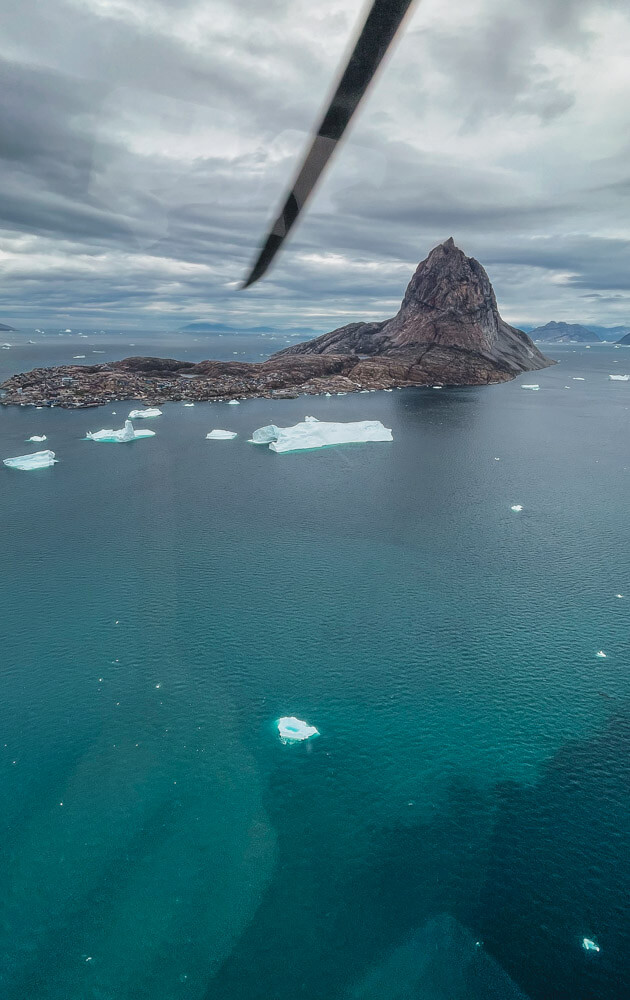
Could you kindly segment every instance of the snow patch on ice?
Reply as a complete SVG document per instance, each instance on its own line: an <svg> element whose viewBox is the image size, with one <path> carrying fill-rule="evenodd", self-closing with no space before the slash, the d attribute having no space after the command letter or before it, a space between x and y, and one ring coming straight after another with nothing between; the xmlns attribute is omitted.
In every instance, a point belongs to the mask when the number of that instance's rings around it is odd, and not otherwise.
<svg viewBox="0 0 630 1000"><path fill-rule="evenodd" d="M123 428L117 430L109 429L105 429L95 432L87 432L85 439L98 442L119 443L126 443L131 441L155 436L155 432L148 430L135 430L131 421L127 419Z"/></svg>
<svg viewBox="0 0 630 1000"><path fill-rule="evenodd" d="M206 435L206 440L229 440L233 439L237 437L237 432L230 431L221 429L214 429Z"/></svg>
<svg viewBox="0 0 630 1000"><path fill-rule="evenodd" d="M46 450L26 455L19 456L3 460L3 464L8 467L27 471L35 469L45 468L51 466L56 463L55 453L49 450Z"/></svg>
<svg viewBox="0 0 630 1000"><path fill-rule="evenodd" d="M302 741L319 734L316 727L308 725L307 723L294 717L283 717L277 720L277 726L280 738L283 743Z"/></svg>
<svg viewBox="0 0 630 1000"><path fill-rule="evenodd" d="M582 946L586 951L590 951L599 952L600 948L596 942L591 939L585 937L582 941Z"/></svg>
<svg viewBox="0 0 630 1000"><path fill-rule="evenodd" d="M254 444L268 444L271 451L279 453L320 448L334 445L365 442L381 442L393 440L392 432L379 421L336 422L320 421L313 417L306 416L304 421L293 426L283 428L276 425L268 425L254 431L251 439Z"/></svg>
<svg viewBox="0 0 630 1000"><path fill-rule="evenodd" d="M159 408L148 407L143 409L133 409L129 414L128 419L132 420L142 418L153 418L163 414Z"/></svg>

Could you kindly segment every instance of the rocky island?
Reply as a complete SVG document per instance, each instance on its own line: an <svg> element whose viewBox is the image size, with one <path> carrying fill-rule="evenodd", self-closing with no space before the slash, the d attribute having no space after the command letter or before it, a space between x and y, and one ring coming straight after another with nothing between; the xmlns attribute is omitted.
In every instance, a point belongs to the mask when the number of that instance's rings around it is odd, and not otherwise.
<svg viewBox="0 0 630 1000"><path fill-rule="evenodd" d="M579 324L552 321L529 332L533 340L546 343L598 343L602 339L594 332Z"/></svg>
<svg viewBox="0 0 630 1000"><path fill-rule="evenodd" d="M38 369L12 376L0 386L3 404L56 405L66 407L91 407L119 400L138 400L153 405L171 400L198 401L254 397L286 398L306 394L333 393L412 386L442 385L459 386L490 384L507 381L524 372L545 368L553 363L542 354L526 334L502 321L489 277L477 259L467 257L450 239L434 248L413 274L397 316L385 321L353 323L309 341L285 348L261 363L205 361L197 363L155 358L134 357L115 362L84 366L69 365Z"/></svg>

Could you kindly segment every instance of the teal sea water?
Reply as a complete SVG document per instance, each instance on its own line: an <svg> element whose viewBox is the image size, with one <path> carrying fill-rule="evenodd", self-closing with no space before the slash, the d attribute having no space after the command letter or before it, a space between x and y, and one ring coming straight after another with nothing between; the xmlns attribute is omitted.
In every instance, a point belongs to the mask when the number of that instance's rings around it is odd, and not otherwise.
<svg viewBox="0 0 630 1000"><path fill-rule="evenodd" d="M44 432L60 464L28 474L2 468L2 621L0 726L0 994L4 1000L384 1000L473 1000L528 997L532 1000L617 1000L630 994L630 383L609 381L608 374L630 372L630 350L555 348L560 365L502 386L221 404L165 405L152 439L119 446L82 441L85 431L122 425L129 403L80 412L0 408L1 458L29 451L25 438ZM246 443L252 429L270 422L292 424L306 415L342 420L377 418L393 429L394 441L280 456ZM5 371L90 353L76 344L49 340L1 352ZM185 344L190 357L256 357L282 345L217 338ZM280 715L296 715L319 727L321 736L300 745L281 745L273 724ZM207 442L204 435L214 426L239 431L235 441ZM185 357L177 342L163 339L152 353ZM88 349L116 352L112 339L101 335ZM600 952L584 951L583 937L597 941Z"/></svg>

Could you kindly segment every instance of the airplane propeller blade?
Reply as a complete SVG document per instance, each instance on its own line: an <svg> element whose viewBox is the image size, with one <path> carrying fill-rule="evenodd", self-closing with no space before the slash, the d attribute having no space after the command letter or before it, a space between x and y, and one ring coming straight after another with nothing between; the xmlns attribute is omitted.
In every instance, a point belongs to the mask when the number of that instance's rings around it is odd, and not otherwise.
<svg viewBox="0 0 630 1000"><path fill-rule="evenodd" d="M374 0L356 44L343 73L339 84L310 145L281 211L269 233L252 269L242 287L248 288L265 273L290 231L328 163L414 0Z"/></svg>

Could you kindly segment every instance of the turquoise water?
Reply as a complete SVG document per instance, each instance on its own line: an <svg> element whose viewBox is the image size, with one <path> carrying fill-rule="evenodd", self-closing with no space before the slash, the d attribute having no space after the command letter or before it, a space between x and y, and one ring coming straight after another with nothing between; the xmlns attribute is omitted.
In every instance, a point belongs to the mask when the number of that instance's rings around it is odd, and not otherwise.
<svg viewBox="0 0 630 1000"><path fill-rule="evenodd" d="M60 461L54 468L27 473L3 469L2 694L0 701L0 994L7 1000L271 1000L276 997L449 1000L512 997L613 1000L630 993L630 809L630 663L629 383L612 383L607 373L630 371L630 350L557 348L560 365L518 381L539 382L540 392L523 391L517 382L489 388L402 391L341 397L164 407L152 440L103 446L81 440L86 430L122 425L129 403L82 412L4 408L0 412L2 458L31 450L23 439L43 432ZM293 424L306 414L342 420L376 418L393 428L394 442L280 456L246 443L252 430L265 423ZM273 726L280 715L296 715L319 727L319 738L284 747ZM206 442L212 426L239 431L236 441ZM600 953L584 952L582 938L596 939Z"/></svg>

